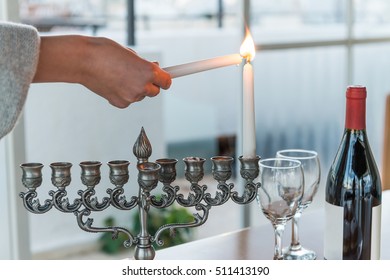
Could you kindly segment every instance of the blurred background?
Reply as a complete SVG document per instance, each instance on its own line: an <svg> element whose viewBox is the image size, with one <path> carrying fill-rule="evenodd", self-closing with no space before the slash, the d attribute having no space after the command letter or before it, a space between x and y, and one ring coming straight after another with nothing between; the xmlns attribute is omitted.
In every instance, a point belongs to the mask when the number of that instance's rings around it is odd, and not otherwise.
<svg viewBox="0 0 390 280"><path fill-rule="evenodd" d="M390 90L390 2L385 0L196 0L24 0L14 1L0 0L0 18L35 25L42 35L79 34L108 37L137 51L139 55L165 66L169 66L238 52L244 33L245 22L249 26L258 50L253 64L255 73L255 104L257 153L263 158L273 156L279 148L302 148L316 150L319 154L322 167L321 185L313 204L307 211L321 208L324 200L324 187L328 170L337 150L344 126L345 90L350 83L367 86L367 129L371 146L379 168L382 162L385 99ZM20 182L21 172L18 167L21 162L36 161L44 163L44 182L38 193L42 202L51 188L49 164L56 161L72 161L73 182L68 192L70 198L76 197L80 188L78 163L84 160L97 160L104 162L116 159L127 159L133 162L130 166L132 179L127 189L128 195L137 194L135 159L132 153L132 147L143 125L153 147L152 160L163 157L178 158L178 185L189 186L182 178L184 166L180 160L186 156L210 157L223 154L236 157L240 155L242 100L241 67L231 66L175 79L170 89L161 93L158 97L135 104L124 110L115 109L80 85L64 84L35 84L31 86L23 118L13 133L0 142L0 215L6 229L0 235L0 259L45 258L91 258L102 251L102 235L83 232L78 227L74 216L53 210L43 215L27 214L17 194L23 190ZM248 208L230 203L213 208L206 224L194 230L185 241L211 236L245 227L267 223L255 202ZM134 213L110 209L94 215L95 223L100 225L113 221L119 225L133 226ZM107 166L102 165L102 181L98 187L97 196L102 197L110 186ZM216 184L207 175L205 181L212 191ZM99 258L119 258L124 256L101 254ZM211 170L209 160L205 167L209 176Z"/></svg>

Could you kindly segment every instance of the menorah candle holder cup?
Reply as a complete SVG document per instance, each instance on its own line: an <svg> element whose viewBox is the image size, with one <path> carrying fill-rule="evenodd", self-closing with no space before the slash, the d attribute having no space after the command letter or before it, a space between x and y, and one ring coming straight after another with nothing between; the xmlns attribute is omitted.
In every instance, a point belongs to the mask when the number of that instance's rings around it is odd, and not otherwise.
<svg viewBox="0 0 390 280"><path fill-rule="evenodd" d="M69 186L71 182L71 174L70 169L71 171L72 164L67 162L57 162L49 164L51 169L52 169L52 174L51 181L54 186L61 190L65 190L65 187Z"/></svg>
<svg viewBox="0 0 390 280"><path fill-rule="evenodd" d="M23 163L25 164L21 164L22 171L23 173L22 178L22 182L25 187L31 191L35 191L42 183L42 172L43 164L39 163Z"/></svg>
<svg viewBox="0 0 390 280"><path fill-rule="evenodd" d="M39 163L24 163L20 165L22 172L22 182L28 191L20 193L25 208L29 211L36 214L42 214L53 208L65 213L74 213L79 227L83 230L89 232L110 232L114 240L120 232L128 237L124 243L125 247L135 246L134 258L143 260L148 259L154 259L155 255L154 243L161 247L164 243L160 237L162 232L169 230L172 234L176 229L202 226L207 220L211 208L222 205L230 199L237 204L250 204L256 197L260 184L253 182L259 174L259 156L252 158L239 157L240 165L240 175L245 181L242 195L235 191L233 183L226 183L232 177L232 169L233 157L217 156L211 158L213 178L218 182L214 195L208 191L208 186L198 184L204 178L204 165L206 159L198 157L187 157L183 159L185 166L185 178L190 184L190 190L186 197L183 193L180 193L181 187L172 185L176 179L176 168L177 160L166 158L158 159L154 162L148 162L152 152L152 148L143 127L133 147L133 152L137 160L139 194L128 199L124 194L124 187L129 181L129 169L130 162L126 160L113 160L108 162L110 183L115 187L106 189L107 195L100 200L95 195L95 186L99 184L101 179L101 161L83 161L78 165L81 169L80 178L85 188L77 192L79 196L71 204L67 196L67 188L71 182L71 173L72 163L64 162L55 162L49 165L52 171L51 181L56 190L49 191L49 197L42 205L37 197L36 189L42 184L42 171L43 165ZM93 226L94 219L88 217L93 213L102 211L111 206L121 210L128 211L138 207L141 228L136 236L124 227L97 227ZM170 207L174 202L183 207L190 207L196 210L193 221L161 225L155 233L150 234L147 227L150 207L161 209ZM162 186L162 194L156 196L152 194L160 182Z"/></svg>
<svg viewBox="0 0 390 280"><path fill-rule="evenodd" d="M128 167L130 163L129 161L125 160L113 160L115 161L110 161L106 164L109 166L110 173L109 171L109 178L111 183L116 186L122 186L126 184L128 182L129 178L129 174Z"/></svg>

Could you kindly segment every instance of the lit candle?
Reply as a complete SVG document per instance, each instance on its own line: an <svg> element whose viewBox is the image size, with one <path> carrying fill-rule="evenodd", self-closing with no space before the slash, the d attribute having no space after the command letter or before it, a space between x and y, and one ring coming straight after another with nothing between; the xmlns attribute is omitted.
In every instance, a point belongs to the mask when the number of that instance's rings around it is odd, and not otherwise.
<svg viewBox="0 0 390 280"><path fill-rule="evenodd" d="M242 137L243 149L243 158L254 158L256 155L256 138L255 121L254 98L254 77L253 68L250 62L254 58L255 54L255 46L252 37L247 29L247 34L245 39L241 46L240 51L241 56L245 58L246 62L243 68L243 133Z"/></svg>
<svg viewBox="0 0 390 280"><path fill-rule="evenodd" d="M240 64L243 57L239 54L230 54L232 55L227 55L204 60L196 61L184 64L162 68L166 71L171 74L171 78L174 78L192 74L217 68Z"/></svg>

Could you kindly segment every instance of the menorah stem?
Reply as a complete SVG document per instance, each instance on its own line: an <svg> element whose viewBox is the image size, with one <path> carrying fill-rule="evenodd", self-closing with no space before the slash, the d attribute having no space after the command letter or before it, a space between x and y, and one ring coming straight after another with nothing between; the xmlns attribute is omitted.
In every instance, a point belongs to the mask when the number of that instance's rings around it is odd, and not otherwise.
<svg viewBox="0 0 390 280"><path fill-rule="evenodd" d="M154 259L155 255L155 251L152 245L151 237L148 231L148 214L150 206L149 204L150 196L149 192L145 191L140 187L139 197L141 198L139 204L139 212L140 224L141 228L138 237L138 241L135 252L134 258L138 260L150 260Z"/></svg>

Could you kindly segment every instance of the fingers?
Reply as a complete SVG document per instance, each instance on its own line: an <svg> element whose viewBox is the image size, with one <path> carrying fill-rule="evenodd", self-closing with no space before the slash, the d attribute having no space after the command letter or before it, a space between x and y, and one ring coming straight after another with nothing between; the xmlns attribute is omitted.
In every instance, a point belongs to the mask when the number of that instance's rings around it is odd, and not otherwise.
<svg viewBox="0 0 390 280"><path fill-rule="evenodd" d="M141 95L136 97L131 97L130 99L124 98L116 98L108 99L108 102L113 106L122 109L126 108L133 103L141 101L146 97L145 95Z"/></svg>
<svg viewBox="0 0 390 280"><path fill-rule="evenodd" d="M160 92L160 87L155 85L156 84L148 84L145 88L145 96L152 97L153 97L157 96Z"/></svg>
<svg viewBox="0 0 390 280"><path fill-rule="evenodd" d="M132 79L126 79L126 83L128 86L127 90L122 87L120 92L117 93L118 101L113 104L114 106L124 108L135 102L138 102L142 100L146 97L154 97L158 95L162 89L168 89L171 85L172 80L171 79L170 74L160 68L158 62L151 62L138 57L137 62L139 67L133 67L140 70L133 72L134 73L127 76L128 77L132 77Z"/></svg>
<svg viewBox="0 0 390 280"><path fill-rule="evenodd" d="M112 105L119 108L125 108L129 106L130 104L141 101L146 97L153 97L157 96L160 92L160 87L157 86L152 84L147 84L149 85L146 85L143 91L137 94L135 94L131 92L127 92L123 94L119 94L114 98L110 101L111 105Z"/></svg>
<svg viewBox="0 0 390 280"><path fill-rule="evenodd" d="M169 89L169 88L171 85L172 81L171 77L169 73L161 69L158 65L159 64L155 62L154 64L155 66L153 71L154 73L154 75L152 83L157 86L162 88L165 90Z"/></svg>

